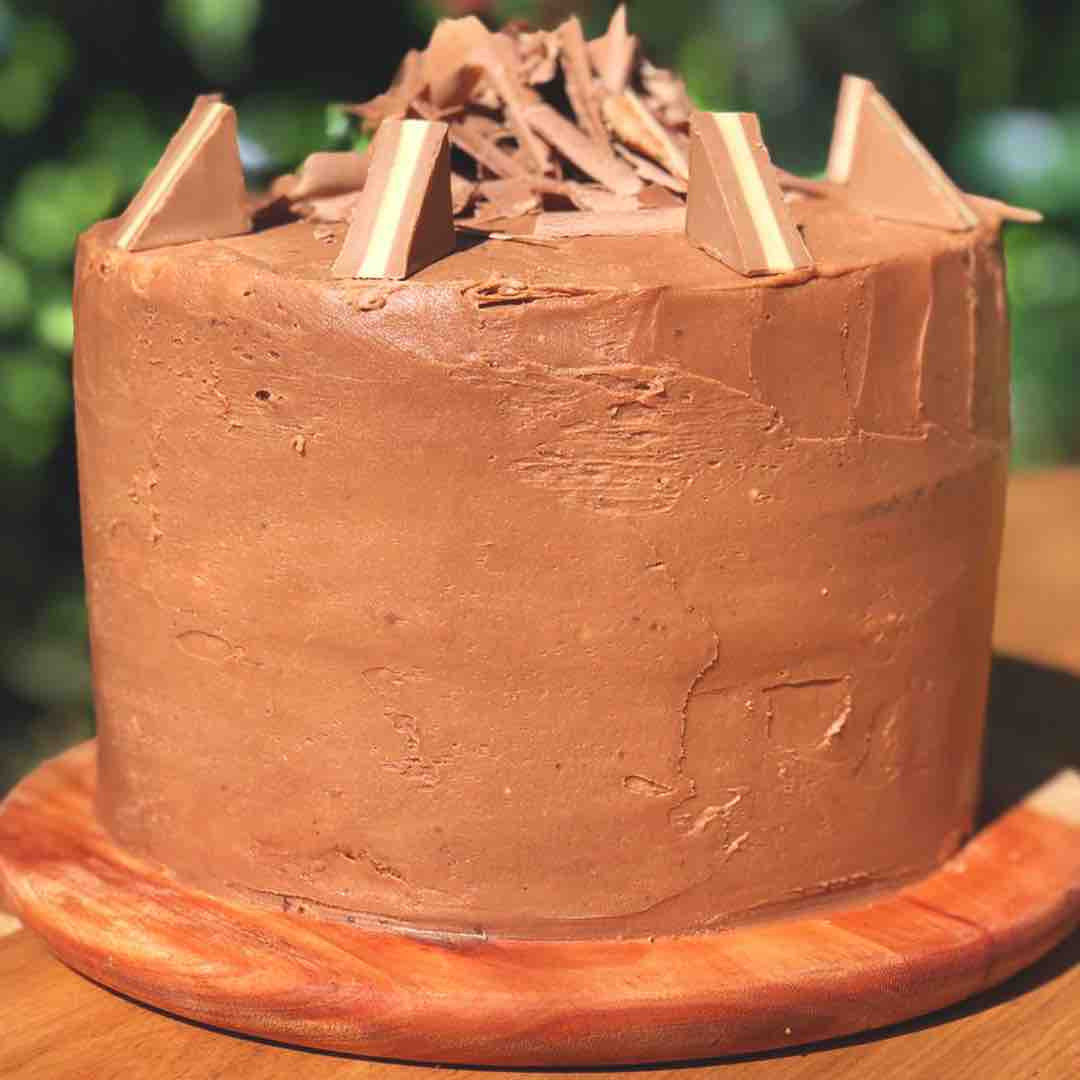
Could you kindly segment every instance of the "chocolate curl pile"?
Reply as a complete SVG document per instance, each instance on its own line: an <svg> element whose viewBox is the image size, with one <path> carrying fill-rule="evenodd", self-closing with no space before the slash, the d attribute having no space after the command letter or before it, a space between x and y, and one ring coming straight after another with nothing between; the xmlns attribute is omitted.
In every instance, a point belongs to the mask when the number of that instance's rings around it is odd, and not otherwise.
<svg viewBox="0 0 1080 1080"><path fill-rule="evenodd" d="M346 107L370 133L389 118L417 118L447 122L453 152L453 210L460 223L474 226L542 210L581 210L604 213L682 205L687 191L690 102L681 78L640 58L637 38L628 31L625 7L618 7L604 35L588 42L576 15L552 31L533 30L518 22L493 33L475 16L440 21L424 51L411 50L404 58L390 88L370 101ZM274 190L293 214L315 221L346 221L353 201L337 182L322 190L309 159L297 175L278 179Z"/></svg>

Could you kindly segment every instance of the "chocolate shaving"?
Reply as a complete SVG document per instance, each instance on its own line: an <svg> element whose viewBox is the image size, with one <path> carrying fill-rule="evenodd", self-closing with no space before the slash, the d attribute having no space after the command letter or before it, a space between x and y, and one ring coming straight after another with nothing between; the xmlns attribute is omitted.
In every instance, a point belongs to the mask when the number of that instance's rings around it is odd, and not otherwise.
<svg viewBox="0 0 1080 1080"><path fill-rule="evenodd" d="M573 181L565 181L560 193L565 194L578 210L603 212L630 211L639 207L640 195L616 194L599 185L581 183Z"/></svg>
<svg viewBox="0 0 1080 1080"><path fill-rule="evenodd" d="M564 196L579 210L605 213L616 212L627 212L642 208L684 207L684 201L679 196L663 187L655 184L647 184L635 195L616 194L600 185L564 180L561 184L552 184L549 188L550 193Z"/></svg>
<svg viewBox="0 0 1080 1080"><path fill-rule="evenodd" d="M370 146L361 153L350 151L312 153L306 158L297 171L288 192L289 199L296 201L359 191L364 186L370 161Z"/></svg>
<svg viewBox="0 0 1080 1080"><path fill-rule="evenodd" d="M272 208L280 204L285 208L285 217L298 217L312 223L336 223L349 221L365 182L370 162L370 146L363 151L320 152L309 155L295 174L286 174L275 179L264 206L259 210L259 223L263 221Z"/></svg>
<svg viewBox="0 0 1080 1080"><path fill-rule="evenodd" d="M596 94L594 90L591 66L580 21L576 16L571 16L555 31L560 47L560 63L564 74L566 93L579 124L592 139L606 143L607 135Z"/></svg>
<svg viewBox="0 0 1080 1080"><path fill-rule="evenodd" d="M830 189L830 183L799 176L777 166L773 166L778 184L783 191L793 191L815 197L823 197Z"/></svg>
<svg viewBox="0 0 1080 1080"><path fill-rule="evenodd" d="M527 167L498 147L494 141L490 141L481 131L482 125L475 124L479 117L466 115L462 118L451 122L449 126L451 142L471 156L480 165L496 177L507 178L527 175Z"/></svg>
<svg viewBox="0 0 1080 1080"><path fill-rule="evenodd" d="M253 207L253 212L260 213L269 207L282 203L287 205L291 202L293 190L297 181L296 174L288 173L276 177L271 183L269 188L261 195L256 197L256 201Z"/></svg>
<svg viewBox="0 0 1080 1080"><path fill-rule="evenodd" d="M526 114L529 125L579 169L617 194L635 194L641 190L642 182L634 171L612 153L608 147L591 139L575 125L547 104L538 104L530 107Z"/></svg>
<svg viewBox="0 0 1080 1080"><path fill-rule="evenodd" d="M412 117L447 123L454 156L451 180L454 217L474 224L543 212L624 215L653 211L680 211L687 193L690 103L682 78L641 58L638 40L629 30L625 5L618 6L602 36L586 42L579 18L571 16L554 31L535 30L518 21L492 33L475 17L439 22L425 51L408 54L388 92L350 110L372 127L386 117ZM342 213L341 206L311 197L302 200L290 192L291 210L322 220ZM811 182L778 175L788 199L818 192ZM581 226L592 230L595 220Z"/></svg>
<svg viewBox="0 0 1080 1080"><path fill-rule="evenodd" d="M588 43L588 51L593 66L605 90L611 94L620 94L627 88L630 82L637 45L637 37L628 33L626 9L624 4L620 4L613 13L606 32L603 36Z"/></svg>
<svg viewBox="0 0 1080 1080"><path fill-rule="evenodd" d="M406 53L388 90L365 103L345 106L346 111L361 118L367 131L373 130L386 119L404 116L410 105L424 89L426 84L421 53L414 49Z"/></svg>
<svg viewBox="0 0 1080 1080"><path fill-rule="evenodd" d="M476 194L477 184L453 171L450 176L451 188L452 207L455 216L461 215L472 203Z"/></svg>
<svg viewBox="0 0 1080 1080"><path fill-rule="evenodd" d="M253 231L258 231L290 223L296 216L287 197L279 190L275 190L276 179L269 189L261 192L251 193L248 200L249 211L251 215Z"/></svg>
<svg viewBox="0 0 1080 1080"><path fill-rule="evenodd" d="M682 233L685 228L686 212L683 206L657 209L637 209L629 211L599 212L580 211L576 212L542 214L537 219L533 235L537 237L620 236L672 234Z"/></svg>
<svg viewBox="0 0 1080 1080"><path fill-rule="evenodd" d="M632 151L621 145L616 144L616 150L635 170L640 178L644 181L662 186L673 192L685 195L688 189L687 181L674 176L650 160Z"/></svg>
<svg viewBox="0 0 1080 1080"><path fill-rule="evenodd" d="M315 197L295 202L291 205L292 212L308 222L328 224L349 222L361 196L361 192L350 192L341 194Z"/></svg>
<svg viewBox="0 0 1080 1080"><path fill-rule="evenodd" d="M489 230L482 227L476 227L467 222L458 224L458 229L463 232L490 240L505 242L516 242L528 245L556 249L560 245L554 240L538 238L526 233L513 233L501 231Z"/></svg>
<svg viewBox="0 0 1080 1080"><path fill-rule="evenodd" d="M515 45L517 50L519 78L528 85L534 86L548 83L554 78L558 69L559 48L555 36L545 31L521 32L515 39Z"/></svg>
<svg viewBox="0 0 1080 1080"><path fill-rule="evenodd" d="M457 19L445 19L438 22L427 47L422 56L422 66L430 101L437 109L459 106L467 103L485 74L483 65L478 59L482 50L488 45L490 33L477 17L471 15Z"/></svg>
<svg viewBox="0 0 1080 1080"><path fill-rule="evenodd" d="M665 186L649 183L638 196L638 204L643 208L685 207L685 201Z"/></svg>
<svg viewBox="0 0 1080 1080"><path fill-rule="evenodd" d="M631 149L641 152L657 162L673 175L684 180L688 179L689 171L686 156L677 144L673 136L653 115L634 91L627 89L622 94L606 97L603 102L604 117L614 134Z"/></svg>
<svg viewBox="0 0 1080 1080"><path fill-rule="evenodd" d="M484 204L479 207L470 221L475 225L487 221L509 219L521 216L540 207L540 195L527 177L483 181L476 186L476 198Z"/></svg>
<svg viewBox="0 0 1080 1080"><path fill-rule="evenodd" d="M550 166L550 155L541 140L534 135L525 116L526 111L536 99L536 94L517 81L516 72L509 69L516 59L513 43L503 35L490 35L488 44L478 55L483 66L487 80L501 99L505 109L507 123L518 140L521 149L534 169L541 174L548 173Z"/></svg>
<svg viewBox="0 0 1080 1080"><path fill-rule="evenodd" d="M648 60L643 60L640 67L640 78L645 95L649 100L659 120L666 126L684 130L688 127L693 108L683 79L669 70L655 67Z"/></svg>
<svg viewBox="0 0 1080 1080"><path fill-rule="evenodd" d="M501 144L508 145L512 148L516 148L516 138L511 130L488 114L472 112L461 118L461 123L468 129L487 142L497 146Z"/></svg>
<svg viewBox="0 0 1080 1080"><path fill-rule="evenodd" d="M533 182L539 184L546 178L557 182L562 180L564 172L561 158L554 154L550 157L547 173L542 177L538 176L530 170L526 153L520 146L511 151L511 158L529 175Z"/></svg>

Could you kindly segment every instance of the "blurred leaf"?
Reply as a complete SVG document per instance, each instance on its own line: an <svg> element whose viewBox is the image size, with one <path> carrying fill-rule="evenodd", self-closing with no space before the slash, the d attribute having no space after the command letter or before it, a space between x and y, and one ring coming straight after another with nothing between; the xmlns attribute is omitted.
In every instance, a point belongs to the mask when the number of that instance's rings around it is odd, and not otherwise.
<svg viewBox="0 0 1080 1080"><path fill-rule="evenodd" d="M326 108L323 102L303 95L283 93L265 94L245 99L237 106L242 136L252 142L259 152L261 163L247 166L257 171L293 168L309 154L326 146L325 122Z"/></svg>
<svg viewBox="0 0 1080 1080"><path fill-rule="evenodd" d="M69 405L69 388L64 372L46 356L38 353L0 353L0 403L10 419L28 424L49 423L66 415Z"/></svg>
<svg viewBox="0 0 1080 1080"><path fill-rule="evenodd" d="M50 107L54 86L45 72L26 59L16 58L7 62L0 70L0 127L12 134L21 134L30 131L43 121Z"/></svg>
<svg viewBox="0 0 1080 1080"><path fill-rule="evenodd" d="M40 124L49 112L55 92L70 72L74 55L71 41L62 27L47 18L15 20L10 53L0 71L0 127L12 134L25 134Z"/></svg>
<svg viewBox="0 0 1080 1080"><path fill-rule="evenodd" d="M422 32L428 33L432 30L439 19L445 15L445 10L440 0L409 0L408 4L410 20Z"/></svg>
<svg viewBox="0 0 1080 1080"><path fill-rule="evenodd" d="M79 163L44 163L33 166L20 177L4 223L8 241L18 252L34 261L60 263L70 260L78 233L110 212L121 190L116 176L108 166L95 162Z"/></svg>
<svg viewBox="0 0 1080 1080"><path fill-rule="evenodd" d="M6 683L23 697L43 706L75 705L89 702L88 629L84 590L80 580L56 586L46 597L23 644L9 649L3 666Z"/></svg>
<svg viewBox="0 0 1080 1080"><path fill-rule="evenodd" d="M16 350L0 354L0 458L19 466L33 466L45 460L55 449L70 408L70 384L65 370L47 353Z"/></svg>
<svg viewBox="0 0 1080 1080"><path fill-rule="evenodd" d="M87 631L87 614L83 586L79 580L56 588L47 598L37 617L36 626L42 634L55 638L65 638L80 642L85 638Z"/></svg>
<svg viewBox="0 0 1080 1080"><path fill-rule="evenodd" d="M0 251L0 331L10 331L25 322L30 315L31 303L31 293L29 277L20 263Z"/></svg>
<svg viewBox="0 0 1080 1080"><path fill-rule="evenodd" d="M535 0L496 0L491 6L495 24L516 19L520 19L537 25L540 21L540 4Z"/></svg>
<svg viewBox="0 0 1080 1080"><path fill-rule="evenodd" d="M238 135L238 150L243 169L246 175L261 176L273 168L275 161L258 141L241 131Z"/></svg>
<svg viewBox="0 0 1080 1080"><path fill-rule="evenodd" d="M1076 344L1080 339L1080 313L1074 303L1059 308L1031 307L1017 304L1013 313L1013 458L1015 463L1027 466L1047 464L1075 457L1080 450L1080 386L1076 378Z"/></svg>
<svg viewBox="0 0 1080 1080"><path fill-rule="evenodd" d="M262 0L167 0L165 10L166 18L199 66L205 74L214 78L229 78L248 67L250 42L262 13Z"/></svg>
<svg viewBox="0 0 1080 1080"><path fill-rule="evenodd" d="M734 93L734 69L731 58L724 47L715 40L704 36L688 38L681 51L678 65L686 83L688 93L696 106L708 110L720 110L730 106Z"/></svg>
<svg viewBox="0 0 1080 1080"><path fill-rule="evenodd" d="M110 92L93 101L89 106L80 147L86 159L101 161L114 173L124 196L135 192L157 162L171 134L154 123L145 104L133 95L122 92Z"/></svg>
<svg viewBox="0 0 1080 1080"><path fill-rule="evenodd" d="M325 129L326 137L333 142L346 139L350 132L352 124L350 115L341 104L333 104L326 107L325 118Z"/></svg>
<svg viewBox="0 0 1080 1080"><path fill-rule="evenodd" d="M52 637L42 634L12 644L3 664L4 680L11 689L30 702L42 706L52 706L85 702L90 693L90 666L83 642L77 639Z"/></svg>
<svg viewBox="0 0 1080 1080"><path fill-rule="evenodd" d="M16 31L13 56L32 62L54 85L62 82L70 73L74 63L75 49L70 36L62 25L46 17L19 20Z"/></svg>
<svg viewBox="0 0 1080 1080"><path fill-rule="evenodd" d="M952 38L951 7L942 0L921 0L921 2L909 3L902 8L901 23L903 35L913 52L928 59L947 55Z"/></svg>
<svg viewBox="0 0 1080 1080"><path fill-rule="evenodd" d="M39 343L61 353L71 353L74 329L73 322L72 307L69 300L55 300L39 305L35 317L35 335Z"/></svg>
<svg viewBox="0 0 1080 1080"><path fill-rule="evenodd" d="M0 61L7 60L13 50L17 21L9 3L5 0L0 0Z"/></svg>
<svg viewBox="0 0 1080 1080"><path fill-rule="evenodd" d="M1007 101L1012 98L1025 35L1025 17L1017 0L952 0L952 32L960 48L970 59L957 64L957 89L960 107L968 110L984 107L989 103Z"/></svg>
<svg viewBox="0 0 1080 1080"><path fill-rule="evenodd" d="M1080 189L1075 180L1080 164L1080 114L1055 114L1043 111L1008 108L977 114L965 123L959 134L953 156L959 173L971 187L1022 205L1028 205L1050 213L1080 208Z"/></svg>
<svg viewBox="0 0 1080 1080"><path fill-rule="evenodd" d="M1010 300L1017 306L1030 308L1062 306L1080 302L1080 243L1068 234L1045 227L1037 229L1009 229L1006 244L1008 267L1008 283Z"/></svg>

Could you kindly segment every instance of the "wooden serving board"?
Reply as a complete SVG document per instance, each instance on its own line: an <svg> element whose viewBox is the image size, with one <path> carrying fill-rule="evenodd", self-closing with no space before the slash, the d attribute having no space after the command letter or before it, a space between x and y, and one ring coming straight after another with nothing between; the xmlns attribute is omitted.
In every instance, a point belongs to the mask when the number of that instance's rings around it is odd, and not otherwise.
<svg viewBox="0 0 1080 1080"><path fill-rule="evenodd" d="M889 896L838 912L695 937L565 943L500 941L455 944L319 921L307 915L254 909L183 887L159 866L131 857L109 840L93 816L97 751L89 742L39 767L0 806L0 888L12 909L70 966L109 987L182 1016L249 1034L314 1047L416 1061L502 1065L600 1065L712 1057L806 1043L880 1026L929 1012L996 984L1043 954L1080 924L1080 773L1067 769L985 829L934 876Z"/></svg>

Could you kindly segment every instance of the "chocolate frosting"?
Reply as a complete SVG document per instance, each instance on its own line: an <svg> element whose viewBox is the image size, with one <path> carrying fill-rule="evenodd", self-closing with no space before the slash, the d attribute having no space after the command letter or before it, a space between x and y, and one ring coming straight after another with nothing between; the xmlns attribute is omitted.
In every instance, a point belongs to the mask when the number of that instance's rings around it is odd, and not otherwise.
<svg viewBox="0 0 1080 1080"><path fill-rule="evenodd" d="M100 753L100 816L118 841L210 892L357 921L373 919L455 933L554 938L700 931L895 884L926 872L955 850L973 823L1008 437L1008 339L997 218L985 203L971 232L955 233L873 220L826 186L788 204L816 259L812 271L750 280L694 248L682 234L574 237L529 244L459 239L458 250L405 282L365 283L330 276L345 227L298 224L136 255L111 247L108 222L81 238L77 268L75 369L80 476Z"/></svg>

